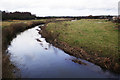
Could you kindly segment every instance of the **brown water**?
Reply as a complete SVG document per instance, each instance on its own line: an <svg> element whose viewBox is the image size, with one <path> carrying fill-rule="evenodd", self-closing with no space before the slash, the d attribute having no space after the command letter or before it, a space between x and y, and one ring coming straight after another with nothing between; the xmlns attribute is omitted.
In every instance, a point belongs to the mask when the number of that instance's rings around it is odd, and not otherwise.
<svg viewBox="0 0 120 80"><path fill-rule="evenodd" d="M74 57L69 55L62 50L55 47L47 42L46 41L44 37L43 39L36 29L38 29L40 30L39 26L34 27L36 28L29 29L25 31L20 34L15 38L11 41L11 45L10 46L9 44L8 51L11 55L10 58L11 62L15 65L20 69L19 72L20 73L19 75L23 78L119 78L120 76L120 75L115 74L108 71L103 70L98 66L91 63L87 61L79 59L83 62L87 64L88 65L78 64L73 62L72 60L77 58ZM17 72L19 71L14 71Z"/></svg>

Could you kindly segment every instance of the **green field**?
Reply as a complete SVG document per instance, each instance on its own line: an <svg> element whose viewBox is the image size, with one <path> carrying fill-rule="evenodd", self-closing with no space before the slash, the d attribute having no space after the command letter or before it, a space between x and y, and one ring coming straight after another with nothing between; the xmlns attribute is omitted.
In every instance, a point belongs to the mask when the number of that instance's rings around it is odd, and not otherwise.
<svg viewBox="0 0 120 80"><path fill-rule="evenodd" d="M53 34L53 35L57 34L61 34L58 36L58 40L65 42L74 47L74 46L76 47L80 47L82 48L91 55L96 53L100 55L98 56L107 57L112 57L116 58L117 61L119 57L120 59L120 56L118 52L118 30L117 25L116 23L112 23L111 21L96 19L80 19L82 20L73 21L69 21L61 22L51 23L47 24L47 30Z"/></svg>

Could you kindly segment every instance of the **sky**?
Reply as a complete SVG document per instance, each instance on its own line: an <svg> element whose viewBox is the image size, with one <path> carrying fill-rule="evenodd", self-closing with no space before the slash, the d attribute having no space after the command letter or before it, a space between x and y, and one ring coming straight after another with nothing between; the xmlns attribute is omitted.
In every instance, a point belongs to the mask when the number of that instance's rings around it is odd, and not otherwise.
<svg viewBox="0 0 120 80"><path fill-rule="evenodd" d="M19 11L26 12L24 11L31 12L32 14L36 14L38 16L80 16L97 15L118 15L118 3L120 0L0 0L0 10L5 11L3 10L11 12Z"/></svg>

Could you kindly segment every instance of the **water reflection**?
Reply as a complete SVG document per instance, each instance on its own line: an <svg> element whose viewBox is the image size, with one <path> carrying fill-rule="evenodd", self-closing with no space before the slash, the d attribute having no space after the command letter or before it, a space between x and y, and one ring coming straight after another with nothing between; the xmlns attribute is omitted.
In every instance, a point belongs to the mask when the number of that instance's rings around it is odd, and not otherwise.
<svg viewBox="0 0 120 80"><path fill-rule="evenodd" d="M46 42L45 38L42 38L40 34L38 34L38 32L40 29L38 25L37 27L27 30L22 33L18 35L17 36L17 37L12 40L11 44L8 48L9 53L11 53L11 54L10 58L13 63L20 69L21 77L24 78L95 78L118 77L118 76L111 73L107 71L105 72L98 66L95 65L84 60L78 59L88 65L86 65L80 64L82 65L73 62L72 60L75 60L76 58L67 54L63 51L57 48Z"/></svg>

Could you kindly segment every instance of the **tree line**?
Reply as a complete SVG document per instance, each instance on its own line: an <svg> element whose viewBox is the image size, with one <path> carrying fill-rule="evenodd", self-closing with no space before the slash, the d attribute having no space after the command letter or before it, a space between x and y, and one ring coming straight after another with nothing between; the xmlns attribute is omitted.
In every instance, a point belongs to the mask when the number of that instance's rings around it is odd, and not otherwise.
<svg viewBox="0 0 120 80"><path fill-rule="evenodd" d="M0 11L1 12L2 12L2 20L29 20L37 18L36 17L36 16L32 14L29 12L17 12L19 11L13 12L8 12L4 11Z"/></svg>
<svg viewBox="0 0 120 80"><path fill-rule="evenodd" d="M38 19L47 19L60 18L71 18L79 20L80 19L106 19L113 20L111 19L115 16L106 15L102 16L91 16L93 15L85 16L51 16L39 17L35 15L30 13L31 12L21 12L17 11L15 12L11 12L1 11L0 9L0 11L2 14L2 20L25 20Z"/></svg>

